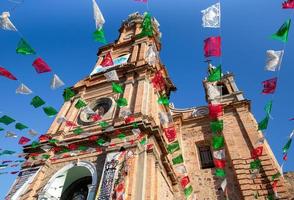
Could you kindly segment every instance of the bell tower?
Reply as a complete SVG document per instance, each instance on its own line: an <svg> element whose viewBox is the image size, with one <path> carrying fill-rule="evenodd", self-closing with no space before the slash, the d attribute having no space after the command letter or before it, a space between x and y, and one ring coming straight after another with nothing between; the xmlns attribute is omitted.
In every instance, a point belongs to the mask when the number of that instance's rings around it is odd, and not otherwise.
<svg viewBox="0 0 294 200"><path fill-rule="evenodd" d="M119 199L123 196L129 200L153 199L170 200L176 197L178 181L169 159L163 132L163 126L160 122L159 113L168 113L168 107L158 103L158 99L162 96L168 99L171 91L176 89L169 78L165 67L159 59L158 53L161 49L159 23L147 13L143 15L134 12L122 23L117 40L104 46L99 49L97 62L91 74L70 88L66 89L64 95L70 95L63 105L51 126L45 135L32 145L24 146L27 161L22 165L22 172L30 174L35 178L21 180L26 183L20 187L18 181L10 190L7 199L36 199L40 200L71 199L77 198L90 200ZM153 86L152 79L159 71L161 75L164 88L158 92ZM143 35L145 20L150 20L151 24L148 31L152 35ZM104 67L105 60L111 57L112 61L106 61L111 63ZM24 179L21 175L18 180ZM119 87L116 91L115 87Z"/></svg>

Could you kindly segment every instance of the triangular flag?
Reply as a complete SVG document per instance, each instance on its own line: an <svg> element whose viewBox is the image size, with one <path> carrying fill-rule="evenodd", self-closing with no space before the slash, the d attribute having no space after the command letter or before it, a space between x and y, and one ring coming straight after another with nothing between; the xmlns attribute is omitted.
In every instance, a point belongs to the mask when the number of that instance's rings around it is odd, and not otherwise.
<svg viewBox="0 0 294 200"><path fill-rule="evenodd" d="M38 135L38 132L34 131L36 130L31 129L28 131L28 135L29 134L34 137L34 136Z"/></svg>
<svg viewBox="0 0 294 200"><path fill-rule="evenodd" d="M98 5L95 0L92 0L93 4L93 8L94 18L96 26L96 28L98 31L101 27L102 29L102 27L105 22L105 20L98 6Z"/></svg>
<svg viewBox="0 0 294 200"><path fill-rule="evenodd" d="M19 94L21 94L28 95L32 93L32 90L22 83L21 84L16 90L16 93Z"/></svg>
<svg viewBox="0 0 294 200"><path fill-rule="evenodd" d="M263 148L263 146L258 147L256 148L251 151L251 157L252 159L256 159L261 156L262 156Z"/></svg>
<svg viewBox="0 0 294 200"><path fill-rule="evenodd" d="M181 183L182 188L186 188L186 187L190 182L190 180L188 176L183 177L180 181L180 185Z"/></svg>
<svg viewBox="0 0 294 200"><path fill-rule="evenodd" d="M169 101L168 97L164 95L163 96L159 96L158 100L156 101L160 104L163 105L168 106L170 102Z"/></svg>
<svg viewBox="0 0 294 200"><path fill-rule="evenodd" d="M67 119L63 116L62 116L58 118L57 121L58 124L61 124L67 121Z"/></svg>
<svg viewBox="0 0 294 200"><path fill-rule="evenodd" d="M104 73L105 78L106 76L107 81L119 81L119 80L116 70L114 70Z"/></svg>
<svg viewBox="0 0 294 200"><path fill-rule="evenodd" d="M207 87L207 93L210 99L214 99L214 100L221 97L221 93L222 89L221 86L214 85L210 84L208 84ZM215 76L216 79L220 79L221 76L216 74L216 78ZM211 75L210 80L212 79L213 81L214 77L212 76Z"/></svg>
<svg viewBox="0 0 294 200"><path fill-rule="evenodd" d="M226 175L225 171L223 170L225 169L222 169L216 168L215 173L216 176L219 177L225 177Z"/></svg>
<svg viewBox="0 0 294 200"><path fill-rule="evenodd" d="M0 67L0 76L4 76L5 77L12 80L17 80L17 79L14 75L4 68L2 67Z"/></svg>
<svg viewBox="0 0 294 200"><path fill-rule="evenodd" d="M0 16L0 28L4 30L15 31L17 31L16 27L13 24L10 20L9 17L10 17L10 13L8 12L2 12L2 14Z"/></svg>
<svg viewBox="0 0 294 200"><path fill-rule="evenodd" d="M142 37L148 36L150 36L148 37L153 36L153 29L151 15L148 13L144 13L144 18L141 26L142 30L142 31L138 36L139 38Z"/></svg>
<svg viewBox="0 0 294 200"><path fill-rule="evenodd" d="M267 115L270 115L272 108L272 100L271 100L265 105L264 109Z"/></svg>
<svg viewBox="0 0 294 200"><path fill-rule="evenodd" d="M251 162L250 163L250 168L251 170L256 169L260 169L261 167L261 161L259 160L255 160Z"/></svg>
<svg viewBox="0 0 294 200"><path fill-rule="evenodd" d="M262 121L258 123L258 130L263 130L267 129L268 124L269 120L269 115L267 115Z"/></svg>
<svg viewBox="0 0 294 200"><path fill-rule="evenodd" d="M214 135L212 139L212 145L214 150L217 150L224 147L224 138L225 137L221 136Z"/></svg>
<svg viewBox="0 0 294 200"><path fill-rule="evenodd" d="M1 127L0 126L0 131L3 131L5 129Z"/></svg>
<svg viewBox="0 0 294 200"><path fill-rule="evenodd" d="M275 78L272 78L262 82L262 83L264 87L262 91L262 94L273 94L275 92L277 84L277 77L273 77Z"/></svg>
<svg viewBox="0 0 294 200"><path fill-rule="evenodd" d="M223 115L223 108L221 104L211 104L211 102L208 106L209 112L209 117L212 119L216 119L221 116Z"/></svg>
<svg viewBox="0 0 294 200"><path fill-rule="evenodd" d="M159 71L157 71L151 81L152 81L153 86L155 90L160 91L164 90L166 86L166 83L164 78L161 72Z"/></svg>
<svg viewBox="0 0 294 200"><path fill-rule="evenodd" d="M190 185L190 186L184 189L184 193L186 198L190 196L192 194L193 190L192 185Z"/></svg>
<svg viewBox="0 0 294 200"><path fill-rule="evenodd" d="M221 186L222 190L225 191L227 184L227 179L226 178L222 181Z"/></svg>
<svg viewBox="0 0 294 200"><path fill-rule="evenodd" d="M124 90L123 87L119 84L112 82L112 91L119 94L123 93Z"/></svg>
<svg viewBox="0 0 294 200"><path fill-rule="evenodd" d="M214 159L213 162L214 160L214 164L216 168L225 168L226 162L227 161L223 160Z"/></svg>
<svg viewBox="0 0 294 200"><path fill-rule="evenodd" d="M55 74L54 74L50 84L51 89L56 89L61 87L65 85L63 81Z"/></svg>
<svg viewBox="0 0 294 200"><path fill-rule="evenodd" d="M288 35L291 23L291 19L290 19L285 22L284 23L275 34L272 35L271 38L277 40L284 42L284 43L288 41Z"/></svg>
<svg viewBox="0 0 294 200"><path fill-rule="evenodd" d="M172 161L173 165L180 164L184 162L184 160L182 154L179 155L172 159Z"/></svg>
<svg viewBox="0 0 294 200"><path fill-rule="evenodd" d="M282 60L284 54L284 50L277 51L271 50L267 50L266 55L267 55L267 59L266 63L265 70L270 71L276 71L280 70L280 68Z"/></svg>
<svg viewBox="0 0 294 200"><path fill-rule="evenodd" d="M63 97L65 102L70 100L70 99L76 95L76 93L70 88L66 88L63 93Z"/></svg>
<svg viewBox="0 0 294 200"><path fill-rule="evenodd" d="M210 37L204 40L204 56L207 57L215 56L217 57L221 56L221 37L219 36L215 36L217 37Z"/></svg>
<svg viewBox="0 0 294 200"><path fill-rule="evenodd" d="M102 62L99 64L103 67L109 67L114 65L114 63L110 52L108 52L103 58Z"/></svg>
<svg viewBox="0 0 294 200"><path fill-rule="evenodd" d="M39 58L36 59L33 63L34 64L32 64L35 69L37 73L42 73L51 72L51 68L49 66L43 59L39 57Z"/></svg>
<svg viewBox="0 0 294 200"><path fill-rule="evenodd" d="M18 44L16 51L16 53L24 55L29 55L36 54L36 53L32 47L22 38L21 38Z"/></svg>
<svg viewBox="0 0 294 200"><path fill-rule="evenodd" d="M84 130L80 127L76 128L74 131L73 129L73 133L78 135L84 132Z"/></svg>
<svg viewBox="0 0 294 200"><path fill-rule="evenodd" d="M79 99L75 105L75 108L80 109L88 105L81 99Z"/></svg>
<svg viewBox="0 0 294 200"><path fill-rule="evenodd" d="M45 104L45 101L40 98L39 96L35 96L31 101L31 103L29 103L33 106L35 107L33 108L37 108Z"/></svg>
<svg viewBox="0 0 294 200"><path fill-rule="evenodd" d="M96 30L93 34L94 41L103 43L104 44L108 43L107 42L105 38L104 30L101 26L101 28Z"/></svg>
<svg viewBox="0 0 294 200"><path fill-rule="evenodd" d="M201 11L202 15L203 13L202 20L202 25L203 27L212 28L220 28L221 24L221 14L220 3L217 3L213 5L204 10Z"/></svg>
<svg viewBox="0 0 294 200"><path fill-rule="evenodd" d="M21 130L28 128L27 126L21 123L16 123L15 126L16 129Z"/></svg>
<svg viewBox="0 0 294 200"><path fill-rule="evenodd" d="M282 4L282 8L285 9L294 9L294 0L286 0L288 1L284 1Z"/></svg>
<svg viewBox="0 0 294 200"><path fill-rule="evenodd" d="M284 146L283 149L283 153L287 153L290 147L292 142L292 138L290 138Z"/></svg>
<svg viewBox="0 0 294 200"><path fill-rule="evenodd" d="M210 127L213 133L221 132L223 129L223 120L216 120L218 121L214 121L210 122Z"/></svg>
<svg viewBox="0 0 294 200"><path fill-rule="evenodd" d="M12 138L17 138L17 135L14 133L10 131L7 131L5 137Z"/></svg>
<svg viewBox="0 0 294 200"><path fill-rule="evenodd" d="M178 174L181 174L182 175L187 173L186 167L183 165L179 165L174 167L175 168L175 172Z"/></svg>
<svg viewBox="0 0 294 200"><path fill-rule="evenodd" d="M210 74L207 79L208 82L211 82L220 81L222 77L222 72L221 65L218 66L218 67L212 70L212 72L210 72Z"/></svg>
<svg viewBox="0 0 294 200"><path fill-rule="evenodd" d="M30 140L30 139L22 136L19 141L20 146L21 145L23 145L27 144Z"/></svg>
<svg viewBox="0 0 294 200"><path fill-rule="evenodd" d="M220 160L225 159L225 150L223 149L216 151L213 152L213 156L215 159L219 159Z"/></svg>
<svg viewBox="0 0 294 200"><path fill-rule="evenodd" d="M49 106L50 107L44 107L43 109L45 113L48 117L52 117L56 115L58 113L53 107Z"/></svg>
<svg viewBox="0 0 294 200"><path fill-rule="evenodd" d="M148 64L152 66L156 64L156 60L158 59L158 52L155 46L154 45L150 45L152 46L149 46L147 52L146 50L145 58L148 63Z"/></svg>
<svg viewBox="0 0 294 200"><path fill-rule="evenodd" d="M168 141L169 142L173 142L176 138L176 131L174 127L170 127L168 128L164 128L164 132L166 137Z"/></svg>
<svg viewBox="0 0 294 200"><path fill-rule="evenodd" d="M116 100L117 105L120 107L124 107L128 105L127 99L125 98L120 98Z"/></svg>
<svg viewBox="0 0 294 200"><path fill-rule="evenodd" d="M168 145L167 148L168 152L171 154L179 150L180 150L180 146L178 141L174 142Z"/></svg>
<svg viewBox="0 0 294 200"><path fill-rule="evenodd" d="M6 115L3 115L0 119L0 123L2 123L6 125L8 125L16 121L10 117Z"/></svg>

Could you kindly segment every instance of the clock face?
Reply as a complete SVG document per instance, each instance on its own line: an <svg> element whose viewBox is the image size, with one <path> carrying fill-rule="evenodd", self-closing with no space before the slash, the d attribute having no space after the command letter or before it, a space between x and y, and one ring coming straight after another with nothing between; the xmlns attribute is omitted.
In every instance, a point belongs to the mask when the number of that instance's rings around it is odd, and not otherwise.
<svg viewBox="0 0 294 200"><path fill-rule="evenodd" d="M93 115L97 114L101 116L102 117L109 111L112 106L112 100L109 98L101 98L99 99L94 101L88 104L88 108L91 108L88 110L82 110L77 120L78 124L83 125L90 125L94 123L95 122L92 118ZM95 112L92 112L93 111Z"/></svg>

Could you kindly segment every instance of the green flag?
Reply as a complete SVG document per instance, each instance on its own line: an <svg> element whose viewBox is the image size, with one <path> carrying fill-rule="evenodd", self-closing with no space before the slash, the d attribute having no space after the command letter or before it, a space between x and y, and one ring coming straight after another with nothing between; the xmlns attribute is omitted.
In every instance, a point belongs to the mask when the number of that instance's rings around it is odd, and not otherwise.
<svg viewBox="0 0 294 200"><path fill-rule="evenodd" d="M212 145L214 150L216 150L224 147L224 138L225 137L221 136L214 135L212 139Z"/></svg>
<svg viewBox="0 0 294 200"><path fill-rule="evenodd" d="M70 99L76 95L74 91L70 88L66 88L63 93L63 97L65 102L70 100Z"/></svg>
<svg viewBox="0 0 294 200"><path fill-rule="evenodd" d="M268 124L269 120L269 115L266 115L266 116L262 121L258 123L258 130L263 130L267 129Z"/></svg>
<svg viewBox="0 0 294 200"><path fill-rule="evenodd" d="M44 154L43 153L42 158L47 160L48 159L50 158L50 155L46 154Z"/></svg>
<svg viewBox="0 0 294 200"><path fill-rule="evenodd" d="M56 139L51 139L47 141L51 144L57 144L55 143L60 142Z"/></svg>
<svg viewBox="0 0 294 200"><path fill-rule="evenodd" d="M142 30L142 32L138 35L139 39L141 37L149 36L153 36L153 29L151 15L149 13L145 13L145 15L141 26Z"/></svg>
<svg viewBox="0 0 294 200"><path fill-rule="evenodd" d="M2 123L6 125L8 125L16 121L10 117L6 115L3 115L0 119L0 123Z"/></svg>
<svg viewBox="0 0 294 200"><path fill-rule="evenodd" d="M78 135L84 132L84 131L81 127L77 127L77 128L73 130L73 133L77 135Z"/></svg>
<svg viewBox="0 0 294 200"><path fill-rule="evenodd" d="M104 121L100 121L99 124L102 128L103 129L107 128L109 125L108 123Z"/></svg>
<svg viewBox="0 0 294 200"><path fill-rule="evenodd" d="M85 151L89 148L85 146L83 146L82 145L78 147L78 150L83 151Z"/></svg>
<svg viewBox="0 0 294 200"><path fill-rule="evenodd" d="M136 122L135 121L132 125L133 128L136 129L138 128L138 123Z"/></svg>
<svg viewBox="0 0 294 200"><path fill-rule="evenodd" d="M75 108L79 109L84 107L88 105L82 100L80 98L75 105Z"/></svg>
<svg viewBox="0 0 294 200"><path fill-rule="evenodd" d="M180 150L180 146L178 141L176 141L172 143L167 146L167 149L170 154L171 154L179 150Z"/></svg>
<svg viewBox="0 0 294 200"><path fill-rule="evenodd" d="M120 133L119 135L118 133L118 138L122 140L126 138L126 135L124 133Z"/></svg>
<svg viewBox="0 0 294 200"><path fill-rule="evenodd" d="M96 42L100 42L104 44L106 43L105 35L104 32L103 28L101 28L97 30L93 33L93 37Z"/></svg>
<svg viewBox="0 0 294 200"><path fill-rule="evenodd" d="M21 123L16 123L15 126L16 129L21 130L28 128L27 126Z"/></svg>
<svg viewBox="0 0 294 200"><path fill-rule="evenodd" d="M273 194L269 194L267 197L267 200L275 200L275 198Z"/></svg>
<svg viewBox="0 0 294 200"><path fill-rule="evenodd" d="M169 101L168 97L164 96L161 96L159 97L157 102L160 104L165 105L169 105Z"/></svg>
<svg viewBox="0 0 294 200"><path fill-rule="evenodd" d="M288 35L290 27L291 21L291 19L290 19L285 22L284 23L275 34L272 35L271 38L277 40L284 42L284 43L288 41Z"/></svg>
<svg viewBox="0 0 294 200"><path fill-rule="evenodd" d="M207 81L210 82L220 81L221 79L222 69L221 71L221 66L220 64L217 68L213 69L209 76L208 77Z"/></svg>
<svg viewBox="0 0 294 200"><path fill-rule="evenodd" d="M106 141L102 138L101 137L98 141L97 139L97 143L99 146L103 146L101 145L105 144Z"/></svg>
<svg viewBox="0 0 294 200"><path fill-rule="evenodd" d="M22 38L21 38L16 49L16 53L24 55L27 55L36 54L36 53L32 47Z"/></svg>
<svg viewBox="0 0 294 200"><path fill-rule="evenodd" d="M256 169L260 169L261 165L261 161L259 160L255 160L251 162L250 163L250 168L251 170Z"/></svg>
<svg viewBox="0 0 294 200"><path fill-rule="evenodd" d="M123 89L121 85L116 83L112 82L112 88L113 92L118 93L123 93L124 90Z"/></svg>
<svg viewBox="0 0 294 200"><path fill-rule="evenodd" d="M221 132L223 129L223 120L220 120L216 121L210 122L210 127L213 133Z"/></svg>
<svg viewBox="0 0 294 200"><path fill-rule="evenodd" d="M3 131L5 129L1 127L0 126L0 131Z"/></svg>
<svg viewBox="0 0 294 200"><path fill-rule="evenodd" d="M172 159L173 166L174 165L179 164L184 162L182 154L181 154L176 157Z"/></svg>
<svg viewBox="0 0 294 200"><path fill-rule="evenodd" d="M141 145L145 145L147 142L147 138L145 137L143 138L142 139L140 142Z"/></svg>
<svg viewBox="0 0 294 200"><path fill-rule="evenodd" d="M39 96L35 96L31 101L31 103L29 103L35 107L33 108L37 108L45 104L45 101L40 98Z"/></svg>
<svg viewBox="0 0 294 200"><path fill-rule="evenodd" d="M190 184L190 186L184 189L184 193L186 198L190 196L192 194L193 190L192 186Z"/></svg>
<svg viewBox="0 0 294 200"><path fill-rule="evenodd" d="M215 174L217 177L225 177L226 175L225 171L223 169L217 168L216 167Z"/></svg>
<svg viewBox="0 0 294 200"><path fill-rule="evenodd" d="M287 153L290 147L292 142L292 138L290 138L284 146L283 148L283 152L286 153Z"/></svg>
<svg viewBox="0 0 294 200"><path fill-rule="evenodd" d="M124 107L128 105L127 99L125 98L120 98L116 100L117 105L120 107Z"/></svg>
<svg viewBox="0 0 294 200"><path fill-rule="evenodd" d="M36 148L41 145L40 144L38 141L33 141L31 145L32 148Z"/></svg>
<svg viewBox="0 0 294 200"><path fill-rule="evenodd" d="M281 176L280 172L275 173L277 174L272 175L272 181L273 181Z"/></svg>
<svg viewBox="0 0 294 200"><path fill-rule="evenodd" d="M46 115L50 117L52 117L56 115L58 113L53 107L49 106L50 107L44 107L43 109Z"/></svg>
<svg viewBox="0 0 294 200"><path fill-rule="evenodd" d="M13 151L7 150L5 150L1 152L0 151L0 155L11 155L17 152ZM16 162L16 161L15 160L15 162Z"/></svg>
<svg viewBox="0 0 294 200"><path fill-rule="evenodd" d="M264 109L267 115L269 115L271 113L272 107L272 100L271 100L265 105Z"/></svg>

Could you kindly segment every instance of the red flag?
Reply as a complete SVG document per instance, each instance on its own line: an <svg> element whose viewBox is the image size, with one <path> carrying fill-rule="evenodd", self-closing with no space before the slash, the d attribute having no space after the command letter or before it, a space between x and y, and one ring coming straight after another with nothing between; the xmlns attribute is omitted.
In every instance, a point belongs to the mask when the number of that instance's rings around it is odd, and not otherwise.
<svg viewBox="0 0 294 200"><path fill-rule="evenodd" d="M284 2L283 1L282 8L285 9L293 9L294 7L294 0L288 0Z"/></svg>
<svg viewBox="0 0 294 200"><path fill-rule="evenodd" d="M78 147L76 144L69 144L68 147L69 150L73 151L79 148Z"/></svg>
<svg viewBox="0 0 294 200"><path fill-rule="evenodd" d="M4 68L0 67L0 76L3 76L9 79L13 80L17 80L17 78L7 70Z"/></svg>
<svg viewBox="0 0 294 200"><path fill-rule="evenodd" d="M63 149L60 147L53 147L52 150L56 153L57 153Z"/></svg>
<svg viewBox="0 0 294 200"><path fill-rule="evenodd" d="M147 146L147 150L149 150L153 149L154 145L152 144L148 144Z"/></svg>
<svg viewBox="0 0 294 200"><path fill-rule="evenodd" d="M277 188L278 180L275 180L272 185L273 191L276 192L277 192Z"/></svg>
<svg viewBox="0 0 294 200"><path fill-rule="evenodd" d="M258 147L254 149L251 151L251 155L252 159L256 159L260 156L262 155L263 150L263 146L259 146L261 147Z"/></svg>
<svg viewBox="0 0 294 200"><path fill-rule="evenodd" d="M51 69L47 63L39 57L40 58L38 58L34 61L32 65L33 65L37 73L43 73L50 72L51 70Z"/></svg>
<svg viewBox="0 0 294 200"><path fill-rule="evenodd" d="M190 182L189 178L190 177L186 176L182 178L180 182L181 182L182 189L183 188L185 188Z"/></svg>
<svg viewBox="0 0 294 200"><path fill-rule="evenodd" d="M216 119L218 117L222 116L223 112L223 108L221 104L210 104L208 105L209 113L209 117L212 119Z"/></svg>
<svg viewBox="0 0 294 200"><path fill-rule="evenodd" d="M214 159L214 164L216 168L225 168L226 161L224 160Z"/></svg>
<svg viewBox="0 0 294 200"><path fill-rule="evenodd" d="M157 71L155 74L155 75L152 80L153 87L158 91L161 91L165 89L165 81L160 71Z"/></svg>
<svg viewBox="0 0 294 200"><path fill-rule="evenodd" d="M23 145L27 144L30 140L30 139L22 136L19 141L20 146L21 145Z"/></svg>
<svg viewBox="0 0 294 200"><path fill-rule="evenodd" d="M11 174L13 174L13 175L18 173L20 171L12 171Z"/></svg>
<svg viewBox="0 0 294 200"><path fill-rule="evenodd" d="M262 91L263 94L273 94L275 91L277 83L277 77L263 81L262 83L264 87L264 89Z"/></svg>
<svg viewBox="0 0 294 200"><path fill-rule="evenodd" d="M127 124L132 122L136 119L135 118L134 116L127 116L129 117L125 118L125 123Z"/></svg>
<svg viewBox="0 0 294 200"><path fill-rule="evenodd" d="M30 153L29 156L31 157L35 157L39 156L39 153Z"/></svg>
<svg viewBox="0 0 294 200"><path fill-rule="evenodd" d="M176 131L174 127L170 127L168 128L164 128L165 135L168 140L168 142L173 142L176 138Z"/></svg>
<svg viewBox="0 0 294 200"><path fill-rule="evenodd" d="M283 157L283 160L286 161L287 161L288 157L286 152Z"/></svg>
<svg viewBox="0 0 294 200"><path fill-rule="evenodd" d="M98 153L102 153L102 149L98 147L96 149L97 154Z"/></svg>
<svg viewBox="0 0 294 200"><path fill-rule="evenodd" d="M45 142L49 140L49 136L45 135L41 135L40 137L39 135L39 142Z"/></svg>
<svg viewBox="0 0 294 200"><path fill-rule="evenodd" d="M91 119L95 122L102 119L102 118L99 114L95 114L91 116Z"/></svg>
<svg viewBox="0 0 294 200"><path fill-rule="evenodd" d="M219 36L215 37L210 37L205 40L204 41L204 53L205 57L216 56L218 57L221 56L221 37Z"/></svg>
<svg viewBox="0 0 294 200"><path fill-rule="evenodd" d="M95 136L90 136L89 139L89 141L94 141L98 140L99 137L94 135Z"/></svg>
<svg viewBox="0 0 294 200"><path fill-rule="evenodd" d="M72 121L66 121L65 126L70 127L74 127L78 125L74 122Z"/></svg>
<svg viewBox="0 0 294 200"><path fill-rule="evenodd" d="M103 67L108 67L114 65L114 63L110 52L108 52L104 57L100 65Z"/></svg>

